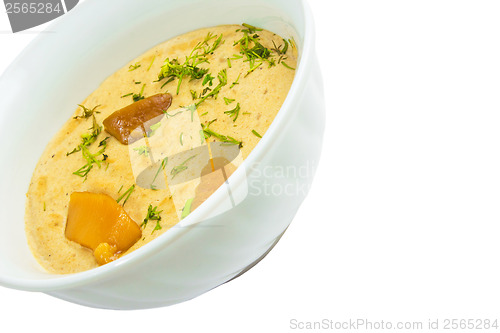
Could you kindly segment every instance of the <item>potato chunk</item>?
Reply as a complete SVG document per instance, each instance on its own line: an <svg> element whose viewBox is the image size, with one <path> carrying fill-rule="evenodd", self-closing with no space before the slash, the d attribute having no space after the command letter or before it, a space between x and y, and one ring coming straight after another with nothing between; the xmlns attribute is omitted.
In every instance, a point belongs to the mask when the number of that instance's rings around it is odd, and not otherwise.
<svg viewBox="0 0 500 333"><path fill-rule="evenodd" d="M150 126L159 121L158 117L162 116L170 106L172 101L172 96L169 94L157 94L141 100L140 100L121 109L113 113L103 121L104 129L122 143L126 145L144 137L146 133L150 130Z"/></svg>
<svg viewBox="0 0 500 333"><path fill-rule="evenodd" d="M70 195L70 200L65 234L66 238L94 251L96 258L100 264L108 262L117 258L115 255L127 250L140 239L142 233L140 228L135 221L131 219L121 206L112 198L105 194L86 192L75 192ZM104 243L108 244L104 247Z"/></svg>
<svg viewBox="0 0 500 333"><path fill-rule="evenodd" d="M94 256L100 266L108 263L118 258L118 252L115 246L113 246L107 243L100 243L94 251Z"/></svg>

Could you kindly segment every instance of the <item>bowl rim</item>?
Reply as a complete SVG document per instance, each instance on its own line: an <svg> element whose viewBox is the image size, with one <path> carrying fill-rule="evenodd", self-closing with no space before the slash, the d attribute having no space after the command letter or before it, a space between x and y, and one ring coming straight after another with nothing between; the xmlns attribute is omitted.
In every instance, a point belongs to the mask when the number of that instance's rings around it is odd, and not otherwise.
<svg viewBox="0 0 500 333"><path fill-rule="evenodd" d="M152 241L132 252L108 264L84 271L71 274L56 274L52 277L47 279L36 279L16 278L0 275L0 285L15 289L30 291L50 292L59 290L75 288L108 278L112 275L122 273L133 264L159 252L171 242L186 233L193 227L202 222L211 207L222 201L223 197L223 189L219 188L216 192L211 195L203 204L183 220L187 226L178 227L180 222ZM304 38L300 58L292 85L282 106L263 137L237 170L231 176L231 181L238 187L244 180L247 165L255 165L270 148L272 143L287 123L287 117L300 95L299 92L310 69L307 65L311 63L310 57L314 57L315 29L311 10L306 0L297 0L301 6L304 22ZM7 69L17 62L17 60L45 41L43 34L38 34L16 58ZM47 30L53 29L66 24L66 20L57 20L45 29ZM84 2L79 6L88 6L97 0ZM201 221L191 225L187 224L190 220Z"/></svg>

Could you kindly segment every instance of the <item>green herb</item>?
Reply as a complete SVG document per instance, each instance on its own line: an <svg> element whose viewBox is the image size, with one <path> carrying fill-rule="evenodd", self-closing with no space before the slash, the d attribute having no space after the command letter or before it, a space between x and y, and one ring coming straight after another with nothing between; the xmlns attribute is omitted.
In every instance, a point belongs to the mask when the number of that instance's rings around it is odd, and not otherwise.
<svg viewBox="0 0 500 333"><path fill-rule="evenodd" d="M138 147L133 149L133 150L138 152L138 155L145 155L146 157L149 156L149 148L146 146L143 145Z"/></svg>
<svg viewBox="0 0 500 333"><path fill-rule="evenodd" d="M133 93L130 93L126 94L120 97L123 98L133 95Z"/></svg>
<svg viewBox="0 0 500 333"><path fill-rule="evenodd" d="M81 147L83 146L87 147L91 145L94 141L95 142L98 136L102 131L102 126L98 125L94 115L92 115L93 119L93 126L88 130L92 131L90 133L86 133L81 135L82 141L82 143L72 151L67 153L66 156L68 156L76 152L82 151Z"/></svg>
<svg viewBox="0 0 500 333"><path fill-rule="evenodd" d="M43 211L46 211L46 202L44 202L43 205Z"/></svg>
<svg viewBox="0 0 500 333"><path fill-rule="evenodd" d="M280 63L287 68L293 70L295 70L295 68L293 68L288 65L283 61Z"/></svg>
<svg viewBox="0 0 500 333"><path fill-rule="evenodd" d="M77 119L79 118L86 119L94 115L94 113L100 113L100 112L95 110L99 107L101 106L99 105L96 106L92 109L90 109L86 107L83 105L78 104L79 107L81 107L83 112L81 116L77 116L73 117L73 119Z"/></svg>
<svg viewBox="0 0 500 333"><path fill-rule="evenodd" d="M107 140L111 138L109 137L107 137L101 141L100 142L98 146L100 147L102 146L106 147L107 145Z"/></svg>
<svg viewBox="0 0 500 333"><path fill-rule="evenodd" d="M85 165L81 167L81 168L74 172L73 173L73 174L81 177L86 179L88 175L88 173L92 170L93 166L92 164L85 164Z"/></svg>
<svg viewBox="0 0 500 333"><path fill-rule="evenodd" d="M214 97L216 99L220 91L223 86L227 85L227 71L228 70L224 69L219 72L217 77L219 81L219 84L209 93L202 97L195 105L197 107L208 98L210 97Z"/></svg>
<svg viewBox="0 0 500 333"><path fill-rule="evenodd" d="M236 78L236 82L235 80L230 87L231 90L235 85L239 84L239 82L238 82L240 78L241 74L239 74L237 80Z"/></svg>
<svg viewBox="0 0 500 333"><path fill-rule="evenodd" d="M170 78L159 88L163 89L164 86L173 81L174 81L175 77L172 77Z"/></svg>
<svg viewBox="0 0 500 333"><path fill-rule="evenodd" d="M200 117L204 116L208 114L208 112L206 112L202 114L201 113Z"/></svg>
<svg viewBox="0 0 500 333"><path fill-rule="evenodd" d="M189 168L186 165L186 163L197 156L198 155L193 155L187 159L182 163L171 170L172 179L173 179L180 173L184 171Z"/></svg>
<svg viewBox="0 0 500 333"><path fill-rule="evenodd" d="M197 99L197 92L193 90L190 90L191 94L193 100Z"/></svg>
<svg viewBox="0 0 500 333"><path fill-rule="evenodd" d="M240 104L238 102L237 105L234 109L227 111L223 112L231 117L233 117L233 121L234 123L237 119L239 115L240 108Z"/></svg>
<svg viewBox="0 0 500 333"><path fill-rule="evenodd" d="M143 82L140 81L136 81L138 82L134 81L135 84L141 84Z"/></svg>
<svg viewBox="0 0 500 333"><path fill-rule="evenodd" d="M235 99L231 99L224 97L224 101L226 105L228 105L233 102L235 101Z"/></svg>
<svg viewBox="0 0 500 333"><path fill-rule="evenodd" d="M192 203L194 199L192 198L187 200L184 207L183 208L181 216L181 219L183 219L189 215L191 211Z"/></svg>
<svg viewBox="0 0 500 333"><path fill-rule="evenodd" d="M259 63L254 66L248 71L247 72L245 75L245 77L252 73L254 71L262 65L262 62Z"/></svg>
<svg viewBox="0 0 500 333"><path fill-rule="evenodd" d="M150 70L155 60L156 56L157 55L155 55L152 60L147 70L148 72Z"/></svg>
<svg viewBox="0 0 500 333"><path fill-rule="evenodd" d="M168 157L165 157L162 161L162 162L156 173L154 178L152 182L153 183L154 183L158 176L161 171L164 170L168 161Z"/></svg>
<svg viewBox="0 0 500 333"><path fill-rule="evenodd" d="M183 145L183 132L180 133L180 139L179 137L181 146Z"/></svg>
<svg viewBox="0 0 500 333"><path fill-rule="evenodd" d="M260 138L262 138L262 137L257 131L253 130L252 129L252 133L256 136Z"/></svg>
<svg viewBox="0 0 500 333"><path fill-rule="evenodd" d="M122 199L126 199L123 202L122 206L124 206L130 197L132 193L135 189L135 184L134 184L126 191L116 200L119 204Z"/></svg>
<svg viewBox="0 0 500 333"><path fill-rule="evenodd" d="M197 105L193 104L186 107L183 107L185 110L190 112L191 114L191 122L195 121L194 120L194 114L196 111L196 106Z"/></svg>
<svg viewBox="0 0 500 333"><path fill-rule="evenodd" d="M192 80L197 79L201 79L208 71L208 69L203 69L198 67L199 63L207 62L207 60L197 60L198 58L192 60L192 64L190 64L188 58L184 64L179 63L178 59L174 59L171 61L167 58L164 65L162 66L162 70L159 76L160 80L164 78L170 78L172 82L174 78L178 78L177 94L179 94L181 84L185 76L191 77Z"/></svg>
<svg viewBox="0 0 500 333"><path fill-rule="evenodd" d="M212 74L208 73L205 77L202 83L202 85L206 85L208 82L209 86L212 86L213 84L213 80L216 78L210 75Z"/></svg>
<svg viewBox="0 0 500 333"><path fill-rule="evenodd" d="M151 133L150 131L149 137L152 137L155 133L161 126L162 125L161 122L159 122L155 124L150 126L150 127Z"/></svg>
<svg viewBox="0 0 500 333"><path fill-rule="evenodd" d="M148 222L151 221L156 221L156 225L152 232L153 235L154 231L159 230L162 228L160 224L161 219L161 215L160 214L164 211L157 211L158 207L157 206L153 207L150 203L147 214L140 227L146 227Z"/></svg>
<svg viewBox="0 0 500 333"><path fill-rule="evenodd" d="M285 55L288 49L289 45L289 43L284 39L283 38L284 45L279 45L281 46L277 47L273 39L273 43L274 47L273 51L274 51L279 55ZM280 48L284 47L283 48L283 49Z"/></svg>
<svg viewBox="0 0 500 333"><path fill-rule="evenodd" d="M122 184L117 193L119 194L123 188L123 184Z"/></svg>
<svg viewBox="0 0 500 333"><path fill-rule="evenodd" d="M205 87L201 94L200 94L199 98L201 98L207 93L211 91L212 89L208 87Z"/></svg>
<svg viewBox="0 0 500 333"><path fill-rule="evenodd" d="M200 79L204 77L208 73L208 69L198 67L204 63L208 63L207 55L212 54L222 43L222 34L219 36L209 32L204 41L197 44L181 65L180 61L176 58L171 60L167 58L164 63L158 76L158 80L160 81L166 78L170 81L176 78L178 79L177 94L179 94L181 84L184 78L189 76L191 80ZM216 40L211 45L208 43L214 39Z"/></svg>
<svg viewBox="0 0 500 333"><path fill-rule="evenodd" d="M163 111L165 114L168 120L168 118L171 118L175 116L184 112L185 111L179 111L176 113L172 115L167 112L168 111Z"/></svg>
<svg viewBox="0 0 500 333"><path fill-rule="evenodd" d="M269 67L276 66L276 60L271 56L271 50L267 48L260 43L260 36L254 33L263 29L261 29L245 23L242 25L247 29L242 29L236 30L243 32L244 36L238 41L234 42L234 46L239 46L241 55L246 58L244 61L249 63L250 69L245 76L247 76L258 68L264 63L268 63ZM280 55L283 50L275 46L275 48Z"/></svg>
<svg viewBox="0 0 500 333"><path fill-rule="evenodd" d="M220 141L225 143L237 145L241 148L243 145L242 146L242 141L239 141L235 139L230 136L226 136L221 134L214 131L209 128L210 124L214 122L217 119L214 119L206 125L206 126L202 124L203 131L206 139L210 138L212 136L216 138Z"/></svg>
<svg viewBox="0 0 500 333"><path fill-rule="evenodd" d="M156 225L151 234L152 234L156 231L162 229L161 225L160 224L159 220L157 220L156 223Z"/></svg>
<svg viewBox="0 0 500 333"><path fill-rule="evenodd" d="M255 26L245 23L244 23L241 25L248 29L242 29L239 31L250 33L248 34L252 34L258 31L263 31L263 29L255 27Z"/></svg>
<svg viewBox="0 0 500 333"><path fill-rule="evenodd" d="M135 63L137 64L131 65L129 67L129 72L135 70L140 67L141 67L141 64L139 63Z"/></svg>
<svg viewBox="0 0 500 333"><path fill-rule="evenodd" d="M201 130L199 131L201 140L201 144L203 144L205 141L206 140L205 135L203 130Z"/></svg>
<svg viewBox="0 0 500 333"><path fill-rule="evenodd" d="M143 93L144 91L144 89L146 85L145 83L142 87L142 88L139 94L133 94L133 101L136 102L140 100L144 99Z"/></svg>
<svg viewBox="0 0 500 333"><path fill-rule="evenodd" d="M81 146L80 144L80 149L82 152L83 157L86 161L87 163L79 169L77 171L73 172L73 174L81 177L87 179L88 174L93 168L94 164L96 164L99 168L101 167L101 163L105 161L107 159L107 155L103 154L106 148L106 146L104 146L101 150L94 154L93 154L89 151L87 147L82 144ZM100 160L96 158L102 154L104 159Z"/></svg>
<svg viewBox="0 0 500 333"><path fill-rule="evenodd" d="M228 67L231 68L232 68L231 62L230 58L227 58Z"/></svg>

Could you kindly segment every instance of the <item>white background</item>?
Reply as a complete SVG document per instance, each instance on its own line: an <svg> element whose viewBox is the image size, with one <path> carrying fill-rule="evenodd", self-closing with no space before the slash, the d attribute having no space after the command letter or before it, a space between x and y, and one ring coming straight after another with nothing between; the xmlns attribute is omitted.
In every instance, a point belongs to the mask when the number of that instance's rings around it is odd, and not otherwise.
<svg viewBox="0 0 500 333"><path fill-rule="evenodd" d="M287 233L265 260L243 276L191 301L167 308L130 312L98 310L71 304L40 293L30 293L0 288L0 331L40 331L45 325L55 332L292 332L290 321L345 320L363 318L374 321L411 321L453 318L500 318L499 218L500 180L499 134L500 114L500 1L425 0L415 1L309 0L316 18L318 48L327 94L327 122L323 156L313 188ZM14 35L10 33L7 18L0 5L0 73L44 26Z"/></svg>

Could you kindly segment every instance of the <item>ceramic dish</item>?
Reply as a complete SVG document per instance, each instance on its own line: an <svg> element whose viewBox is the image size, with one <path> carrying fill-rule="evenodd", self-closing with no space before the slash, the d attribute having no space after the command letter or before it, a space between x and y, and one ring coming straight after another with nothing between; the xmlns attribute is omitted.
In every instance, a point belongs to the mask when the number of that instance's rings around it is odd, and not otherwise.
<svg viewBox="0 0 500 333"><path fill-rule="evenodd" d="M165 306L191 299L241 274L258 261L270 250L287 228L308 192L320 156L324 127L324 113L322 80L315 53L313 20L308 6L301 0L142 0L88 0L58 20L28 46L0 78L0 150L3 154L0 168L0 285L22 290L43 292L59 298L87 306L118 309L135 309ZM300 56L294 82L283 106L266 134L242 165L230 178L234 190L245 195L232 209L219 209L224 201L224 193L218 190L201 206L176 226L145 246L109 264L77 274L57 275L47 273L37 264L28 247L24 231L24 215L25 195L36 163L49 140L72 114L75 105L84 99L106 78L132 59L159 43L181 34L200 28L224 24L238 24L246 22L295 40Z"/></svg>

